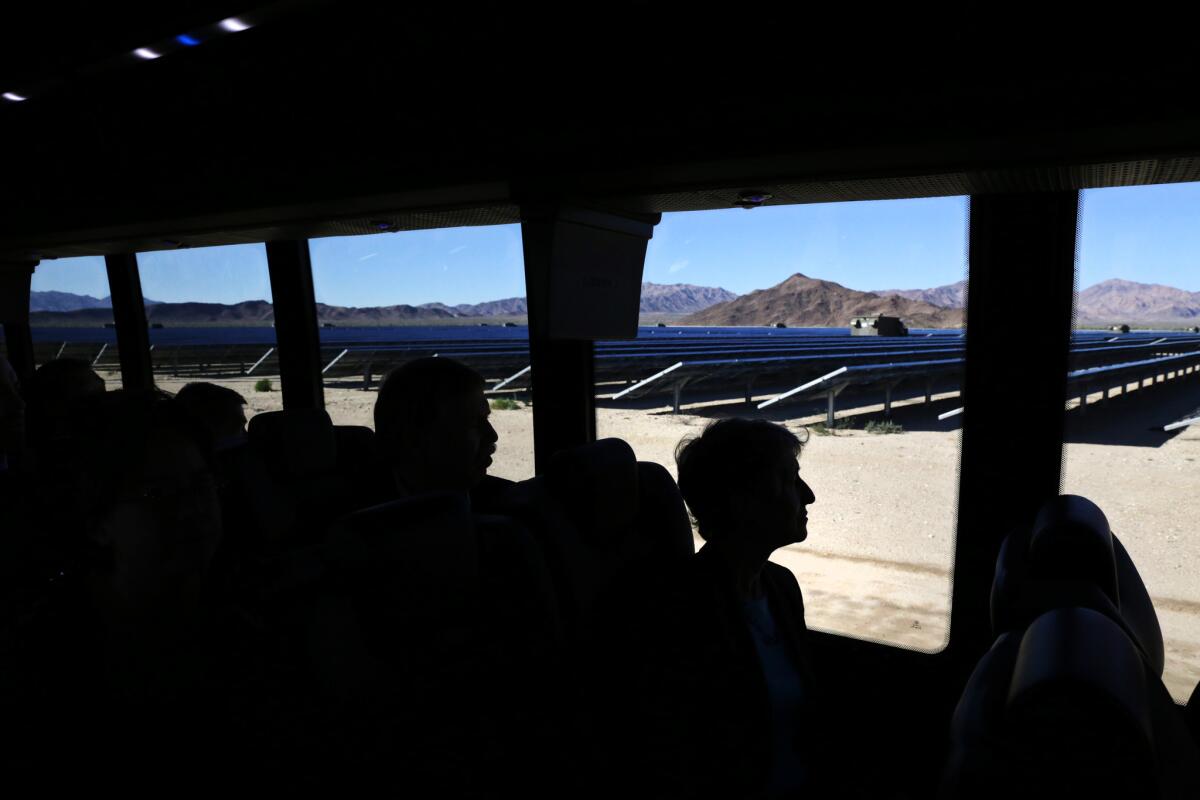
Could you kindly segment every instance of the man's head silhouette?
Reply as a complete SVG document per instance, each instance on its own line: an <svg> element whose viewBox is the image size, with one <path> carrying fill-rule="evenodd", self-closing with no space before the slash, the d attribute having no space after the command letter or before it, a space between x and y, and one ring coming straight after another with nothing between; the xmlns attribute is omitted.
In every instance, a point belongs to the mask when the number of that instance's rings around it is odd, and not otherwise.
<svg viewBox="0 0 1200 800"><path fill-rule="evenodd" d="M484 394L484 380L476 371L448 358L432 357L412 361L391 372L383 382L375 408L375 425L381 451L392 467L400 489L407 493L439 491L469 491L483 479L496 449L497 435L489 420L490 409Z"/></svg>

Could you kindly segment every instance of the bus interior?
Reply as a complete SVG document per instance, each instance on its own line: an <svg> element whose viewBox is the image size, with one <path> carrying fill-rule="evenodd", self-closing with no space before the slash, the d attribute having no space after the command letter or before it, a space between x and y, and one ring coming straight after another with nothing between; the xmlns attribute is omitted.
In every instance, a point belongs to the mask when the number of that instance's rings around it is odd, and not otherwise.
<svg viewBox="0 0 1200 800"><path fill-rule="evenodd" d="M251 420L251 437L286 472L279 513L316 532L247 569L254 642L277 641L269 674L247 681L228 747L178 737L178 747L206 747L204 758L148 764L136 750L120 763L77 761L64 728L122 737L120 710L98 723L59 718L50 734L61 750L32 756L16 745L28 732L5 722L10 779L118 786L138 776L167 792L221 786L362 791L377 785L419 796L759 796L680 782L678 794L641 779L656 753L629 753L645 719L599 719L639 652L581 622L583 605L607 603L636 618L639 598L602 595L596 587L627 565L585 533L611 519L648 541L684 526L672 557L691 557L693 543L667 450L620 450L617 395L656 371L619 376L600 398L607 358L638 335L640 287L663 231L692 214L760 216L874 202L952 202L969 325L952 354L957 390L933 410L951 411L938 491L938 570L928 618L899 613L895 636L822 619L824 556L798 567L827 727L813 732L829 759L828 796L913 798L1080 794L1132 797L1200 797L1198 561L1192 553L1200 480L1189 456L1148 489L1136 465L1073 470L1100 419L1200 407L1193 348L1181 344L1174 367L1123 374L1120 395L1077 377L1078 274L1083 239L1093 195L1200 183L1200 108L1192 101L1197 67L1186 42L1104 55L1085 43L1111 41L1113 20L1052 22L1048 16L931 23L908 14L681 8L630 2L591 7L384 5L352 1L284 0L256 6L209 1L24 9L0 34L0 137L7 157L0 197L0 303L6 356L21 387L66 347L38 340L29 301L39 273L89 260L110 294L113 343L85 357L127 391L169 386L148 319L148 273L212 247L252 249L274 324L236 357L238 374L276 378L280 409ZM486 514L447 500L401 510L371 502L370 422L337 419L335 377L372 400L383 374L328 343L317 308L342 282L338 246L458 230L504 232L528 306L527 337L507 369L532 427L515 494ZM521 527L540 545L549 578L515 566L483 586L465 565L496 554L455 551L461 525L492 542ZM49 502L12 463L3 474L4 538L30 537L80 498L61 485ZM5 544L5 662L13 656L14 629L56 573ZM357 657L365 627L404 631L401 673L364 673ZM906 525L926 534L905 496L857 513L869 540ZM613 458L639 461L640 511L622 516L623 488L602 476ZM1170 530L1144 530L1138 498L1174 510ZM486 611L467 633L449 622L469 594ZM508 666L483 676L467 638ZM777 408L731 405L737 415L795 421ZM1161 553L1172 592L1160 591L1146 560ZM835 425L832 388L807 413ZM1123 538L1113 546L1105 519L1064 493L1093 499ZM1154 458L1170 437L1156 434L1130 458ZM369 614L345 599L370 582ZM299 475L308 460L330 461L320 479ZM546 492L565 508L561 520L537 505ZM897 582L923 580L917 567L887 572ZM690 390L679 381L672 402L687 414ZM263 687L288 685L278 698L257 706ZM819 466L800 461L821 497ZM885 594L865 616L894 612ZM1112 604L1092 599L1106 579ZM864 465L864 483L889 479Z"/></svg>

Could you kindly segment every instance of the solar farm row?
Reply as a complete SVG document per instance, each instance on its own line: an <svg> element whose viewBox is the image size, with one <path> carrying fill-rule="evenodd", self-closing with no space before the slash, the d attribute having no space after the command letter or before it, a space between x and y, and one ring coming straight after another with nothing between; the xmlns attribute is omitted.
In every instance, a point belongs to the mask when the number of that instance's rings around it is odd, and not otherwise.
<svg viewBox="0 0 1200 800"><path fill-rule="evenodd" d="M904 338L850 337L843 332L794 334L764 332L729 335L681 331L671 335L652 332L635 340L596 342L595 377L598 397L627 401L666 395L678 411L685 391L701 391L712 397L768 396L758 407L825 397L832 416L835 398L845 390L883 390L887 407L893 389L903 383L922 382L927 399L937 384L941 391L956 389L963 364L965 340L959 331L920 332ZM530 383L528 342L517 339L425 339L381 343L348 341L322 347L321 355L325 380L369 387L389 370L414 358L428 356L452 357L470 365L486 377L492 392L528 390ZM1089 331L1076 333L1071 347L1069 386L1094 385L1161 368L1174 371L1176 363L1190 366L1200 359L1200 336L1189 333L1137 332L1123 335ZM155 374L186 378L278 375L278 351L272 346L241 344L182 343L151 348ZM39 363L58 357L84 358L100 369L119 369L117 346L92 343L38 342L35 354Z"/></svg>

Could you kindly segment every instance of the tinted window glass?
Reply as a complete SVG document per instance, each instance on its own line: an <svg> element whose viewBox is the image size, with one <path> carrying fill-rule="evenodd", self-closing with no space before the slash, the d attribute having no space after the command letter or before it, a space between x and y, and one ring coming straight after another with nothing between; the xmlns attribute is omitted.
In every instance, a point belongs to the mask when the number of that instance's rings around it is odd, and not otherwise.
<svg viewBox="0 0 1200 800"><path fill-rule="evenodd" d="M642 298L642 328L638 341L597 344L598 435L626 438L641 458L676 468L673 455L679 440L698 433L712 420L727 416L764 417L810 437L800 458L801 474L816 493L805 543L780 549L772 559L793 569L805 594L810 626L924 650L939 650L947 638L959 460L958 416L938 417L959 408L966 287L966 199L942 198L665 214L649 246Z"/></svg>

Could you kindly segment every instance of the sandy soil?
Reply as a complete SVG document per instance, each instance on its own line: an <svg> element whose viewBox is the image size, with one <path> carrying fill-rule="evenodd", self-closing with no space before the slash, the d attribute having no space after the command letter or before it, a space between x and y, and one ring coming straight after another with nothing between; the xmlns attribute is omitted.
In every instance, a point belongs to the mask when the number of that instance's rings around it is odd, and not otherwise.
<svg viewBox="0 0 1200 800"><path fill-rule="evenodd" d="M941 394L930 407L917 402L897 404L893 417L906 428L903 434L877 435L854 429L810 438L801 458L802 474L818 496L810 514L808 542L776 553L774 560L794 570L804 591L811 627L932 652L947 641L957 497L959 438L956 419L938 423L935 414L958 406L957 397ZM1200 678L1200 501L1200 425L1173 435L1147 433L1148 420L1160 425L1200 406L1200 381L1184 381L1169 388L1153 387L1071 415L1071 440L1066 449L1064 491L1086 495L1102 506L1137 563L1158 608L1168 650L1166 682L1177 699L1185 699ZM699 433L711 418L745 411L742 404L697 404L674 416L666 407L598 409L598 434L626 438L641 459L663 463L674 473L673 451L682 437ZM518 481L533 475L532 412L528 406L491 414L501 440L492 473ZM372 425L373 391L326 389L327 409L337 424ZM244 394L253 413L280 408L279 392L254 393L252 378L221 381ZM796 429L823 419L812 415L784 421ZM881 407L868 405L848 415L859 420ZM162 388L176 391L180 382L163 381Z"/></svg>

